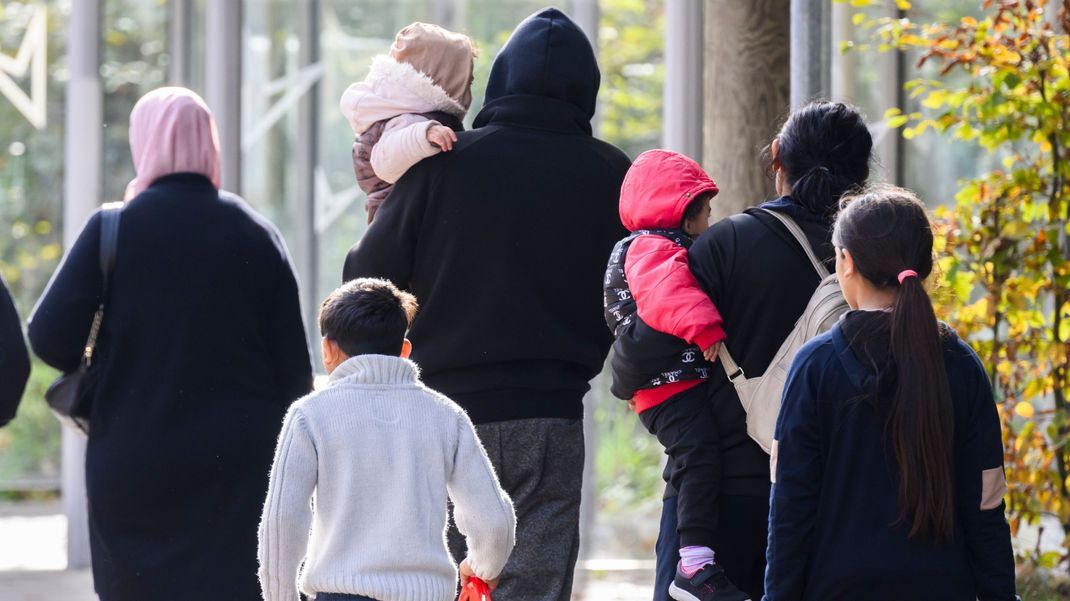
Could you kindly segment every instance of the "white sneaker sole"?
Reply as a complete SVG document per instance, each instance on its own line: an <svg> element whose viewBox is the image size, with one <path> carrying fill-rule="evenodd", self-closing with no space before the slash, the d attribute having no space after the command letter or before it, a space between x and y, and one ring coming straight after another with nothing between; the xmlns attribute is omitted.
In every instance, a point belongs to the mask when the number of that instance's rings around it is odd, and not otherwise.
<svg viewBox="0 0 1070 601"><path fill-rule="evenodd" d="M669 596L676 601L701 601L699 598L684 590L676 586L675 583L671 583L669 589ZM750 601L749 599L745 601Z"/></svg>
<svg viewBox="0 0 1070 601"><path fill-rule="evenodd" d="M671 583L669 589L669 596L676 601L701 601L699 598L684 590L676 586L675 583Z"/></svg>

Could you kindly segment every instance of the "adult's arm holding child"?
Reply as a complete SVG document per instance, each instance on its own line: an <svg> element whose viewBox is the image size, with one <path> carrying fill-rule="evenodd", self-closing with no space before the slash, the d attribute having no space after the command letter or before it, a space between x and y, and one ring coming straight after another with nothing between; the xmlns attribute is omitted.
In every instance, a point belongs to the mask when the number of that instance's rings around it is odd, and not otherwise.
<svg viewBox="0 0 1070 601"><path fill-rule="evenodd" d="M654 329L677 337L697 346L704 351L724 340L723 320L719 312L690 271L686 249L659 235L643 235L632 241L625 260L625 272L630 290L635 300L639 317Z"/></svg>
<svg viewBox="0 0 1070 601"><path fill-rule="evenodd" d="M312 516L310 500L317 482L317 453L306 422L298 407L293 407L286 416L280 436L270 477L270 483L259 529L258 574L265 601L291 601L298 597L297 578L300 565L306 553Z"/></svg>
<svg viewBox="0 0 1070 601"><path fill-rule="evenodd" d="M395 183L414 165L425 158L435 155L443 149L433 144L428 132L440 123L415 114L404 114L387 121L379 140L372 148L370 158L372 169L381 180L391 184Z"/></svg>
<svg viewBox="0 0 1070 601"><path fill-rule="evenodd" d="M465 536L469 555L465 561L471 573L489 583L497 579L514 546L516 521L513 505L507 494L502 488L469 418L466 413L458 413L457 425L458 437L453 467L447 486L448 493L454 505L454 518L460 532Z"/></svg>

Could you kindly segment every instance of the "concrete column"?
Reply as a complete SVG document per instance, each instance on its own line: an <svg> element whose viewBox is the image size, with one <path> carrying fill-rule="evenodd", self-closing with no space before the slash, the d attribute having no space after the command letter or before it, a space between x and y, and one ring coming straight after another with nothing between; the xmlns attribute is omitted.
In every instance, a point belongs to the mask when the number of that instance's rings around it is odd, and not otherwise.
<svg viewBox="0 0 1070 601"><path fill-rule="evenodd" d="M102 133L103 129L102 86L99 75L101 19L101 0L79 0L72 3L69 23L68 46L69 79L66 85L64 185L63 235L65 247L69 249L73 244L85 222L102 201ZM68 522L68 569L81 569L90 565L85 474L85 436L65 427L62 432L62 493L64 509Z"/></svg>
<svg viewBox="0 0 1070 601"><path fill-rule="evenodd" d="M697 160L702 161L703 110L703 0L675 0L665 5L666 30L665 35L665 78L663 92L663 122L662 147L680 152Z"/></svg>
<svg viewBox="0 0 1070 601"><path fill-rule="evenodd" d="M600 375L592 383L592 390L584 398L584 421L585 457L583 473L583 486L581 494L580 525L580 545L579 556L581 560L589 556L594 526L596 520L595 509L598 501L595 483L595 462L598 443L596 415L599 395L595 391L601 379ZM568 4L568 14L586 34L597 56L598 50L598 33L601 14L598 0L570 0ZM573 590L582 591L586 588L588 571L576 569ZM592 128L597 136L601 110L596 108L596 113L592 122Z"/></svg>
<svg viewBox="0 0 1070 601"><path fill-rule="evenodd" d="M759 157L762 148L771 141L789 108L789 72L790 0L706 0L704 17L705 23L704 165L714 177L722 190L713 206L714 218L724 217L773 197L775 193L772 181L766 177Z"/></svg>
<svg viewBox="0 0 1070 601"><path fill-rule="evenodd" d="M192 55L190 42L191 38L193 11L192 0L170 0L170 16L168 36L168 43L170 63L169 68L169 80L172 85L187 87L191 86L192 72L191 63Z"/></svg>
<svg viewBox="0 0 1070 601"><path fill-rule="evenodd" d="M600 19L600 9L598 0L570 0L569 5L569 16L582 28L597 51L598 32Z"/></svg>
<svg viewBox="0 0 1070 601"><path fill-rule="evenodd" d="M238 0L206 0L206 44L205 49L206 101L216 118L221 144L221 183L223 188L237 193L241 192L241 152L242 30L242 2Z"/></svg>
<svg viewBox="0 0 1070 601"><path fill-rule="evenodd" d="M318 141L320 85L321 80L317 80L302 97L297 107L298 113L297 137L295 147L295 176L297 195L291 207L295 237L294 252L306 327L312 340L316 340L317 321L315 314L318 307L318 244L315 226L316 204L316 171L318 164ZM299 68L303 69L320 61L320 0L301 0L298 4Z"/></svg>
<svg viewBox="0 0 1070 601"><path fill-rule="evenodd" d="M842 43L854 41L856 34L852 21L852 16L855 11L849 4L837 3L832 6L831 23L831 43L832 47L830 59L831 71L830 91L832 100L855 103L859 102L856 91L858 86L857 71L858 53L853 51L841 54L840 47Z"/></svg>
<svg viewBox="0 0 1070 601"><path fill-rule="evenodd" d="M812 100L830 97L831 89L831 9L830 0L791 0L790 4L791 108L797 108L806 104Z"/></svg>

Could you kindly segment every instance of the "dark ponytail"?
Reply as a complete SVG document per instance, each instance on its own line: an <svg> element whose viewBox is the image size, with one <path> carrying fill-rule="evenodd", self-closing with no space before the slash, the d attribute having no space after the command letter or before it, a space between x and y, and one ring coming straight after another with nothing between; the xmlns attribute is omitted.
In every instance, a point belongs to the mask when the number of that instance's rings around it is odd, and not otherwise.
<svg viewBox="0 0 1070 601"><path fill-rule="evenodd" d="M838 208L840 198L847 192L861 188L868 178L873 144L865 119L857 109L842 103L814 102L793 112L782 127L777 137L779 150L774 160L770 155L771 165L782 169L792 190L791 198L816 213L831 218Z"/></svg>
<svg viewBox="0 0 1070 601"><path fill-rule="evenodd" d="M897 377L895 393L886 418L885 435L897 463L899 479L899 525L906 525L910 537L936 542L947 541L952 537L954 518L953 459L952 454L954 434L952 402L944 361L940 327L923 283L933 270L933 233L923 205L910 191L884 185L845 199L834 230L833 242L837 249L846 249L851 255L858 273L877 288L894 288L898 291L890 318L890 346Z"/></svg>

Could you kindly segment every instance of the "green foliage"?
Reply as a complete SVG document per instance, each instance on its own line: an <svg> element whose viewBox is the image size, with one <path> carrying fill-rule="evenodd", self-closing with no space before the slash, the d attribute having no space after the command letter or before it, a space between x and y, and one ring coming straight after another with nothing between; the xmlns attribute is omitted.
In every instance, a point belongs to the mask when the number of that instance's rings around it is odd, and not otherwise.
<svg viewBox="0 0 1070 601"><path fill-rule="evenodd" d="M660 144L663 77L664 0L600 0L601 24L598 36L598 60L602 75L595 135L619 147L632 157ZM646 431L633 410L608 392L608 377L600 377L595 384L598 403L596 414L597 425L596 478L602 512L633 511L639 504L660 499L664 485L661 476L662 449L656 439Z"/></svg>
<svg viewBox="0 0 1070 601"><path fill-rule="evenodd" d="M18 481L24 478L58 478L60 470L59 434L61 425L51 414L46 403L42 402L44 392L58 373L35 359L24 400L19 409L16 419L0 430L0 481Z"/></svg>
<svg viewBox="0 0 1070 601"><path fill-rule="evenodd" d="M935 78L918 78L905 85L910 97L919 99L925 110L907 115L892 111L888 116L908 139L932 131L975 144L997 157L1000 167L962 183L954 205L937 209L937 253L947 289L941 298L941 313L979 352L990 374L1004 424L1009 483L1008 508L1013 531L1025 523L1035 523L1042 514L1055 515L1070 533L1070 383L1066 365L1070 346L1070 253L1068 215L1070 188L1070 0L1054 3L1043 0L985 0L981 17L966 16L954 23L919 24L909 19L858 19L884 47L920 53L919 68L928 63L940 68ZM1042 554L1039 549L1025 552L1032 562L1052 566L1066 560L1065 542L1063 555ZM963 84L948 83L954 73L969 75Z"/></svg>
<svg viewBox="0 0 1070 601"><path fill-rule="evenodd" d="M0 51L10 56L17 51L31 19L40 5L47 7L47 125L37 131L5 98L0 97L0 213L0 274L9 285L21 315L25 320L61 258L63 221L64 109L67 72L65 43L70 3L9 0L0 4ZM119 199L133 172L127 144L126 122L130 111L141 94L164 83L165 0L111 0L105 2L104 43L101 71L104 88L104 194L100 201ZM59 475L59 425L49 412L42 395L57 374L35 359L30 383L22 401L17 419L0 431L0 481L45 478ZM29 82L19 82L25 89Z"/></svg>
<svg viewBox="0 0 1070 601"><path fill-rule="evenodd" d="M663 45L664 31L664 0L601 0L602 21L599 33L599 63L602 73L602 82L598 120L600 137L618 146L633 157L643 151L659 145L661 132L662 94L664 75Z"/></svg>

